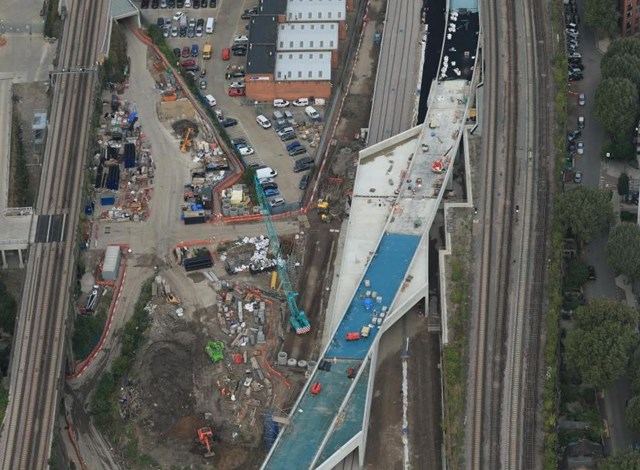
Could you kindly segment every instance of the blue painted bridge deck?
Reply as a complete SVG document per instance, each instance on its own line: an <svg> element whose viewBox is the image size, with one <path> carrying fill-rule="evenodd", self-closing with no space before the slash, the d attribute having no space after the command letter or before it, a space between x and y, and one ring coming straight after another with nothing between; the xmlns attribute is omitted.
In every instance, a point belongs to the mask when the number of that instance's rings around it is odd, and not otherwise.
<svg viewBox="0 0 640 470"><path fill-rule="evenodd" d="M284 429L264 469L305 469L312 465L340 409L352 386L361 392L366 391L369 370L367 365L356 383L348 377L348 369L360 367L371 349L373 341L378 332L378 328L372 328L369 337L354 341L346 341L346 333L360 332L361 328L371 322L372 316L381 312L383 306L390 308L395 296L401 288L420 241L421 236L392 233L384 233L342 319L323 357L331 364L331 371L317 370L307 384L322 383L322 392L316 396L306 389L291 418L291 423ZM366 393L353 393L342 418L329 439L326 448L337 448L361 429ZM367 291L377 292L377 299L372 302L371 297L367 296ZM317 463L327 458L325 453Z"/></svg>

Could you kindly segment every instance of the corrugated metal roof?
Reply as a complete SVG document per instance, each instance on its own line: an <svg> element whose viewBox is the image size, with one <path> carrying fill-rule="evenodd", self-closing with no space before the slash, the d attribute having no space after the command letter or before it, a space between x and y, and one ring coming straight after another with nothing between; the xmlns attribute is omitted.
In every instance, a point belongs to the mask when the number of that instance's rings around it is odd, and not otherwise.
<svg viewBox="0 0 640 470"><path fill-rule="evenodd" d="M120 260L120 247L116 245L111 245L107 247L103 264L103 272L114 272L118 268L118 264Z"/></svg>
<svg viewBox="0 0 640 470"><path fill-rule="evenodd" d="M346 5L345 0L289 0L287 4L287 13L286 17L287 21L324 21L328 20L339 21L345 20L346 14Z"/></svg>
<svg viewBox="0 0 640 470"><path fill-rule="evenodd" d="M336 22L331 22L321 23L297 22L295 23L283 23L278 26L278 32L277 47L278 51L303 50L330 50L337 49L338 45L338 38L339 24Z"/></svg>
<svg viewBox="0 0 640 470"><path fill-rule="evenodd" d="M322 81L331 80L331 52L298 52L285 52L277 54L275 70L275 80L280 81L324 80Z"/></svg>

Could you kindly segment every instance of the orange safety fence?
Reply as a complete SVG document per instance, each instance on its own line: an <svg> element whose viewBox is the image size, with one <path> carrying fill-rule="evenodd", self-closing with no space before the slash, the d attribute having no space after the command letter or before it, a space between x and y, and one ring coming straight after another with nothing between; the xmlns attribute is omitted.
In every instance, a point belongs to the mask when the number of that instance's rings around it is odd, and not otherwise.
<svg viewBox="0 0 640 470"><path fill-rule="evenodd" d="M82 457L76 440L73 431L73 426L66 415L65 418L67 425L67 429L69 438L71 442L80 465L82 470L86 470L87 467Z"/></svg>

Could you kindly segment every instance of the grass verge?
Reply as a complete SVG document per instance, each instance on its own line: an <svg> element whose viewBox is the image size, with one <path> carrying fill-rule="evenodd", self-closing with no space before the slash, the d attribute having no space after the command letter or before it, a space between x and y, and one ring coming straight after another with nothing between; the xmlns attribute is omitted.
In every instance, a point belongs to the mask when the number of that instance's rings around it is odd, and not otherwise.
<svg viewBox="0 0 640 470"><path fill-rule="evenodd" d="M23 131L16 105L14 103L12 114L11 144L12 148L12 157L10 161L10 178L11 184L8 198L10 206L15 207L29 207L33 205L33 193L31 186L29 171L23 138Z"/></svg>
<svg viewBox="0 0 640 470"><path fill-rule="evenodd" d="M443 426L445 437L445 453L449 464L449 468L453 470L463 467L462 459L463 455L466 375L467 371L465 362L466 358L469 306L469 269L471 234L468 224L463 227L460 221L467 220L469 216L468 209L455 209L461 213L459 217L451 218L459 222L452 239L452 253L449 265L449 302L448 315L449 343L443 347L443 365L442 370L444 386L444 415Z"/></svg>

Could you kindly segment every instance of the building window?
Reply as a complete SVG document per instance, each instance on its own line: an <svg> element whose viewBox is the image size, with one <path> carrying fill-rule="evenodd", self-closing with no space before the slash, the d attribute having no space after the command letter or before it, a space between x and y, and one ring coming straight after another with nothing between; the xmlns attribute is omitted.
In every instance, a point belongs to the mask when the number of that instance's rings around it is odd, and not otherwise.
<svg viewBox="0 0 640 470"><path fill-rule="evenodd" d="M319 70L318 73L318 78L322 78L322 74L323 76L322 70Z"/></svg>
<svg viewBox="0 0 640 470"><path fill-rule="evenodd" d="M323 55L321 52L319 55L319 59L323 59Z"/></svg>
<svg viewBox="0 0 640 470"><path fill-rule="evenodd" d="M330 48L333 48L334 46L334 42L332 39L330 42Z"/></svg>
<svg viewBox="0 0 640 470"><path fill-rule="evenodd" d="M279 44L279 48L282 49L283 47L283 41L280 41Z"/></svg>
<svg viewBox="0 0 640 470"><path fill-rule="evenodd" d="M332 17L332 13L330 10L328 13L328 19L331 19Z"/></svg>
<svg viewBox="0 0 640 470"><path fill-rule="evenodd" d="M323 48L324 46L324 41L321 40L320 43L320 48Z"/></svg>
<svg viewBox="0 0 640 470"><path fill-rule="evenodd" d="M318 18L321 19L322 19L322 12L320 12L322 11L318 12Z"/></svg>
<svg viewBox="0 0 640 470"><path fill-rule="evenodd" d="M283 72L279 71L277 73L277 78L280 79L282 78L282 73Z"/></svg>
<svg viewBox="0 0 640 470"><path fill-rule="evenodd" d="M314 45L314 41L310 41L310 47L312 47L313 49Z"/></svg>
<svg viewBox="0 0 640 470"><path fill-rule="evenodd" d="M288 15L288 19L291 20L293 19L293 13L290 12Z"/></svg>
<svg viewBox="0 0 640 470"><path fill-rule="evenodd" d="M322 31L323 29L324 31L324 26L326 25L322 24L320 26Z"/></svg>
<svg viewBox="0 0 640 470"><path fill-rule="evenodd" d="M289 48L293 48L293 43L294 45L293 41L290 41L289 46Z"/></svg>
<svg viewBox="0 0 640 470"><path fill-rule="evenodd" d="M630 11L627 11L627 18L631 18L632 14L632 13L631 9Z"/></svg>
<svg viewBox="0 0 640 470"><path fill-rule="evenodd" d="M342 17L342 16L341 12L338 12L338 19L341 19Z"/></svg>
<svg viewBox="0 0 640 470"><path fill-rule="evenodd" d="M292 75L291 71L288 71L287 74L287 78L291 78L292 76Z"/></svg>
<svg viewBox="0 0 640 470"><path fill-rule="evenodd" d="M314 30L314 26L316 26L312 24L310 27L311 30Z"/></svg>
<svg viewBox="0 0 640 470"><path fill-rule="evenodd" d="M289 60L292 60L293 59L293 55L291 54L289 54Z"/></svg>
<svg viewBox="0 0 640 470"><path fill-rule="evenodd" d="M302 71L298 71L298 78L302 78Z"/></svg>
<svg viewBox="0 0 640 470"><path fill-rule="evenodd" d="M299 60L302 60L303 58L303 54L299 54Z"/></svg>
<svg viewBox="0 0 640 470"><path fill-rule="evenodd" d="M312 19L312 14L310 11L308 14L308 18L311 19Z"/></svg>
<svg viewBox="0 0 640 470"><path fill-rule="evenodd" d="M304 30L305 25L304 24L299 27L301 28L299 29Z"/></svg>
<svg viewBox="0 0 640 470"><path fill-rule="evenodd" d="M303 41L300 41L300 48L302 48L304 43Z"/></svg>
<svg viewBox="0 0 640 470"><path fill-rule="evenodd" d="M308 78L312 78L312 71L308 71Z"/></svg>
<svg viewBox="0 0 640 470"><path fill-rule="evenodd" d="M280 29L281 31L285 29L285 25L284 24L280 26Z"/></svg>

